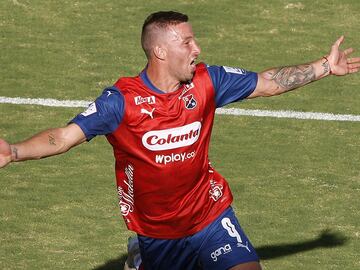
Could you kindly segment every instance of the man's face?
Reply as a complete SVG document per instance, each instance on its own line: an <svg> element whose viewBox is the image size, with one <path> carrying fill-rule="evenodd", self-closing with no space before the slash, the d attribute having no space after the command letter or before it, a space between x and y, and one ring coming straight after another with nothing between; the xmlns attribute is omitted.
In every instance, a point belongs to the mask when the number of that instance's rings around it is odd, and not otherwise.
<svg viewBox="0 0 360 270"><path fill-rule="evenodd" d="M166 62L167 62L170 74L172 76L180 82L184 82L188 81L192 79L195 71L195 61L201 52L200 48L196 42L194 36L191 25L187 22L174 25L168 27L166 38L166 47L167 53Z"/></svg>

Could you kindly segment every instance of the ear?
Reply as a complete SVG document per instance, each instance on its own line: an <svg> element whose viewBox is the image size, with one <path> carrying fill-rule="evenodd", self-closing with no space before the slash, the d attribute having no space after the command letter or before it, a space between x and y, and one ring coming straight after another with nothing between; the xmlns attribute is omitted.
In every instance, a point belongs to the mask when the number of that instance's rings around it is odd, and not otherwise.
<svg viewBox="0 0 360 270"><path fill-rule="evenodd" d="M161 59L159 60L164 60L166 58L167 52L166 48L162 47L164 46L158 46L158 45L153 48L153 52L156 58Z"/></svg>

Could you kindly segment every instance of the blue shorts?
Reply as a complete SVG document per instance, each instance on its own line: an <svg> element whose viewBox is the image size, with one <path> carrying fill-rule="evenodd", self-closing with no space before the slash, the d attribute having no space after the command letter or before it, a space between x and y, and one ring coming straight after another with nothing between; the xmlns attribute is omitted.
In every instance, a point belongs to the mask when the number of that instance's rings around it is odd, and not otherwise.
<svg viewBox="0 0 360 270"><path fill-rule="evenodd" d="M212 270L225 270L242 263L258 261L260 260L249 240L241 228L239 223L231 207L228 207L216 220L199 232L193 235L184 238L167 240L150 238L138 235L140 249L142 260L142 265L145 270L182 270L186 269L191 270L201 269Z"/></svg>

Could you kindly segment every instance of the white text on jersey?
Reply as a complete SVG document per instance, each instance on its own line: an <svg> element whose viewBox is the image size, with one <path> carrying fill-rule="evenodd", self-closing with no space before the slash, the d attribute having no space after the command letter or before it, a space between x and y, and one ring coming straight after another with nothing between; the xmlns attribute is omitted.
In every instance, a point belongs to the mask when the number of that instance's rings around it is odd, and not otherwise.
<svg viewBox="0 0 360 270"><path fill-rule="evenodd" d="M177 154L173 153L170 155L156 155L155 159L156 163L162 163L166 165L167 164L173 162L183 162L188 159L193 158L195 157L196 153L195 151L191 152L187 152L179 153Z"/></svg>
<svg viewBox="0 0 360 270"><path fill-rule="evenodd" d="M142 138L142 142L144 146L148 149L152 151L157 151L173 149L191 145L195 143L198 139L200 135L201 126L201 122L196 121L190 124L183 126L169 129L161 130L156 130L150 131L144 134Z"/></svg>

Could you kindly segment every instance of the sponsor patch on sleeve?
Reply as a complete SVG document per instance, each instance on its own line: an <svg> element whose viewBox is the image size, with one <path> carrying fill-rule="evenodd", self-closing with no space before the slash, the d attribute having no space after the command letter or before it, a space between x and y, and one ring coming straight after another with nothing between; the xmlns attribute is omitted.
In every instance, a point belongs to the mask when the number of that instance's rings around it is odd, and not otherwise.
<svg viewBox="0 0 360 270"><path fill-rule="evenodd" d="M242 75L246 75L246 70L242 69L243 68L239 68L233 67L223 66L224 70L228 73L233 73Z"/></svg>
<svg viewBox="0 0 360 270"><path fill-rule="evenodd" d="M97 110L95 102L94 102L90 104L86 110L82 113L80 114L86 117L97 112Z"/></svg>

